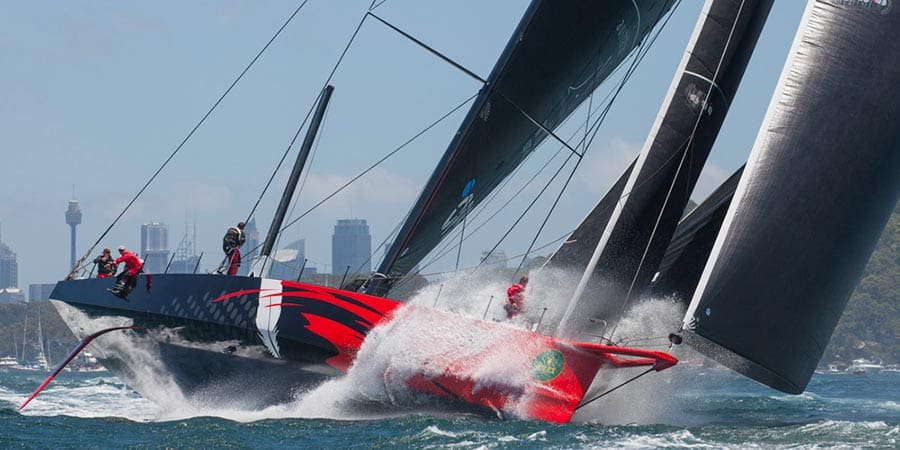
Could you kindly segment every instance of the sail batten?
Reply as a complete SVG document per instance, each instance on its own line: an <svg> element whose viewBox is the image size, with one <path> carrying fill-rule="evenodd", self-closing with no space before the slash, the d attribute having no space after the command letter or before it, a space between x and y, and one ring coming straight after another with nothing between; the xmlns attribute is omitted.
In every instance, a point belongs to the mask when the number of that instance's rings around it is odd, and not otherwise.
<svg viewBox="0 0 900 450"><path fill-rule="evenodd" d="M391 278L404 276L436 246L495 188L583 102L639 44L672 5L673 0L620 0L599 2L588 0L565 2L533 0L458 130L377 271ZM368 292L384 293L384 285L375 285Z"/></svg>

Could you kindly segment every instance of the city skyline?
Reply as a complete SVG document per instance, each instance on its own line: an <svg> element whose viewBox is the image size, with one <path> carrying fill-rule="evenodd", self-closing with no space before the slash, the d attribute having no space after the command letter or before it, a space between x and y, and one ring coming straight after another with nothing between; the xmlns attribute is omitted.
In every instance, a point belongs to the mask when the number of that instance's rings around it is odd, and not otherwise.
<svg viewBox="0 0 900 450"><path fill-rule="evenodd" d="M172 249L169 245L168 234L169 228L167 223L158 220L141 224L140 233L140 244L136 253L144 260L145 270L150 273L162 273L168 266L171 273L192 273L200 258L194 249L196 237L187 232L178 248ZM304 237L274 250L277 258L281 257L286 268L278 269L271 275L276 278L291 279L296 278L306 257ZM9 284L0 288L11 287L22 289L25 285L30 289L42 289L51 284L44 281L31 281L18 286L16 254L4 243L0 234L0 285ZM249 272L250 260L258 253L259 241L259 234L255 224L255 220L251 220L246 228L247 240L242 248L245 252L241 268L242 276ZM369 273L370 267L371 237L367 235L369 241L352 244L364 244L366 256L354 253L351 259L364 269L363 273ZM318 258L317 262L307 263L303 275L315 275L319 273L332 273L327 267L335 267L333 260L327 263ZM348 226L352 229L361 226L368 232L367 219L352 218L354 219L336 219L333 231ZM91 262L93 258L88 258L84 264L82 273L96 276ZM129 249L136 248L126 243L98 247L95 253L99 253L102 248L115 248L122 245ZM200 266L207 267L219 263L214 259L219 255L213 255ZM185 246L190 250L179 252L181 246ZM330 252L334 256L334 241Z"/></svg>

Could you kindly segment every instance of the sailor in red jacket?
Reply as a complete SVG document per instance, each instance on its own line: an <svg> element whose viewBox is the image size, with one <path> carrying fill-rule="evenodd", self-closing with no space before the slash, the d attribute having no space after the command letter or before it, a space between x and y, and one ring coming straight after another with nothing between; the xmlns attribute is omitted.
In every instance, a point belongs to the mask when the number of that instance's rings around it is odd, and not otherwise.
<svg viewBox="0 0 900 450"><path fill-rule="evenodd" d="M510 319L521 312L524 306L524 291L528 281L528 276L523 274L518 283L514 284L508 288L507 293L508 296L507 301L504 307L507 313L507 319Z"/></svg>
<svg viewBox="0 0 900 450"><path fill-rule="evenodd" d="M123 246L119 246L118 251L121 256L112 263L117 266L120 262L125 264L125 270L118 275L116 285L110 289L110 292L120 297L125 298L133 290L136 285L136 277L142 267L142 263L138 257L133 253L129 251Z"/></svg>

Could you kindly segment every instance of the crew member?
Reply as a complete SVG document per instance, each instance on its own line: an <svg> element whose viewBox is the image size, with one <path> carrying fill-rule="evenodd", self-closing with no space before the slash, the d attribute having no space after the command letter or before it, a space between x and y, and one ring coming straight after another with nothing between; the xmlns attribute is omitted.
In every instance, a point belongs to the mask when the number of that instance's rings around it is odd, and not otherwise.
<svg viewBox="0 0 900 450"><path fill-rule="evenodd" d="M101 255L97 257L92 262L97 265L97 278L105 278L113 276L117 270L109 248L104 248Z"/></svg>
<svg viewBox="0 0 900 450"><path fill-rule="evenodd" d="M239 248L244 244L246 238L244 233L245 223L239 221L236 227L229 227L223 239L223 250L226 256L225 263L227 266L227 275L236 275L241 262L241 257Z"/></svg>
<svg viewBox="0 0 900 450"><path fill-rule="evenodd" d="M507 300L504 308L507 313L507 319L511 319L522 311L524 304L524 291L528 281L528 275L522 275L518 282L509 287L507 291Z"/></svg>
<svg viewBox="0 0 900 450"><path fill-rule="evenodd" d="M136 285L136 281L137 274L142 270L142 262L135 254L129 251L123 246L119 246L118 251L121 256L112 263L117 266L120 262L125 264L125 270L118 275L116 285L109 290L115 295L124 298L133 290Z"/></svg>

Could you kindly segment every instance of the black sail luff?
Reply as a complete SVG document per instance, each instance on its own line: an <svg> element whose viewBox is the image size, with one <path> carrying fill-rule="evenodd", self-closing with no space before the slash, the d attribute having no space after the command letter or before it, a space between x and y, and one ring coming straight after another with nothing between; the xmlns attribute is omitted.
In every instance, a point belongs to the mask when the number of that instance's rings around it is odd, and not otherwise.
<svg viewBox="0 0 900 450"><path fill-rule="evenodd" d="M470 212L547 137L546 131L534 124L532 119L551 131L574 111L641 41L670 7L673 0L546 1L535 0L530 5L456 134L377 270L391 278L405 275L434 248ZM387 286L373 284L368 291L378 293Z"/></svg>
<svg viewBox="0 0 900 450"><path fill-rule="evenodd" d="M614 318L639 296L655 274L726 115L772 5L772 0L709 0L705 5L663 105L621 196L605 228L588 266L593 267L580 282L560 324L560 332L569 335L584 332L585 317Z"/></svg>
<svg viewBox="0 0 900 450"><path fill-rule="evenodd" d="M900 193L900 72L900 9L871 2L815 1L808 6L777 89L728 212L685 319L685 342L725 365L764 384L791 394L803 392L826 346Z"/></svg>

